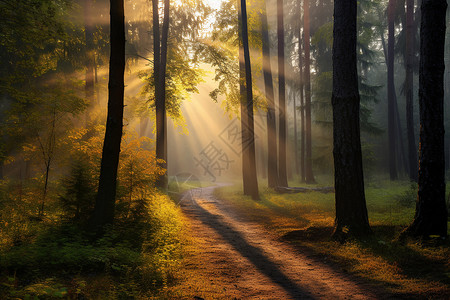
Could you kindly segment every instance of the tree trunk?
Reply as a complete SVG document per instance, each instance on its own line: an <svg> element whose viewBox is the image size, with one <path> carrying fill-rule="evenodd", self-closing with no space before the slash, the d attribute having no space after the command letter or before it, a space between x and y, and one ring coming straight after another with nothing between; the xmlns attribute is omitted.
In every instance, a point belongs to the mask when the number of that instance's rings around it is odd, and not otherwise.
<svg viewBox="0 0 450 300"><path fill-rule="evenodd" d="M43 194L40 209L39 207L38 217L43 217L44 213L45 206L47 193L48 191L48 186L49 174L50 170L51 158L49 158L49 159L46 163L45 174L44 179L44 183Z"/></svg>
<svg viewBox="0 0 450 300"><path fill-rule="evenodd" d="M303 64L302 43L300 39L299 44L299 63L300 85L300 110L301 126L300 130L301 134L300 135L301 139L300 150L300 173L301 181L305 183L305 126L305 119L304 103L305 101L304 96L304 92L303 69ZM300 36L301 38L301 33Z"/></svg>
<svg viewBox="0 0 450 300"><path fill-rule="evenodd" d="M296 97L294 92L293 99L293 107L294 135L294 156L295 170L295 174L298 175L300 174L299 164L298 153L298 141L297 122L297 112Z"/></svg>
<svg viewBox="0 0 450 300"><path fill-rule="evenodd" d="M391 180L395 180L398 178L397 171L396 153L395 149L396 145L396 132L394 99L395 95L394 76L394 51L395 41L394 34L395 0L389 0L388 11L388 42L387 65L387 79L388 101L388 126L389 148L389 172Z"/></svg>
<svg viewBox="0 0 450 300"><path fill-rule="evenodd" d="M158 0L153 0L153 25L154 47L154 63L155 96L156 122L156 158L164 161L158 165L166 170L164 174L160 175L157 181L157 187L158 187L166 191L168 182L167 177L167 123L165 99L166 95L165 86L166 72L167 62L168 42L169 26L170 0L164 0L164 14L160 40L159 23Z"/></svg>
<svg viewBox="0 0 450 300"><path fill-rule="evenodd" d="M109 73L108 96L108 107L106 129L102 155L98 192L95 205L92 222L96 229L103 227L104 225L113 223L116 192L116 184L123 125L124 91L125 48L125 33L124 4L123 0L110 0L110 46L111 50L110 57Z"/></svg>
<svg viewBox="0 0 450 300"><path fill-rule="evenodd" d="M50 133L48 139L45 143L41 143L42 151L45 167L44 185L42 201L41 206L38 213L38 216L41 217L44 215L44 211L48 189L49 178L49 174L53 160L56 143L56 131L55 133L56 127L56 111L54 108L53 112Z"/></svg>
<svg viewBox="0 0 450 300"><path fill-rule="evenodd" d="M357 9L356 0L335 0L334 14L333 49L333 93L332 97L333 117L333 126L335 178L336 214L334 237L338 239L344 238L348 235L355 236L362 236L371 233L369 225L365 199L360 136L360 120L359 116L360 102L358 87L356 48L357 31L356 26L356 13Z"/></svg>
<svg viewBox="0 0 450 300"><path fill-rule="evenodd" d="M310 71L310 31L309 8L309 0L304 0L304 47L305 57L304 66L305 68L304 73L305 95L305 181L308 183L315 183L312 167L312 148L311 125L311 94Z"/></svg>
<svg viewBox="0 0 450 300"><path fill-rule="evenodd" d="M288 185L287 179L286 160L286 138L287 132L286 123L286 119L285 78L284 45L284 23L283 0L277 0L277 26L278 48L278 63L279 85L279 142L278 171L278 185L280 186L287 187Z"/></svg>
<svg viewBox="0 0 450 300"><path fill-rule="evenodd" d="M170 0L164 0L164 13L162 29L161 42L161 66L159 78L159 86L161 89L161 104L161 109L163 117L164 137L164 159L165 163L164 167L166 170L163 183L166 190L168 186L168 149L167 145L168 141L167 125L166 100L166 71L167 67L168 45L169 32L170 12Z"/></svg>
<svg viewBox="0 0 450 300"><path fill-rule="evenodd" d="M256 166L254 130L253 100L251 66L249 50L247 16L246 4L245 0L240 0L240 18L243 55L244 56L245 78L245 95L242 101L245 105L244 113L246 113L246 139L242 146L243 148L243 155L246 151L247 166L242 166L249 168L246 172L243 169L244 181L244 194L249 195L255 200L259 200L259 195L257 179ZM242 104L241 106L241 116L242 114ZM244 129L243 131L243 137L244 135Z"/></svg>
<svg viewBox="0 0 450 300"><path fill-rule="evenodd" d="M393 116L394 114L394 120L392 121L394 128L395 133L398 133L398 136L400 137L404 136L401 128L400 117L398 109L397 94L396 96L395 85L393 82L393 91L392 93L393 97L393 101L392 106L394 111ZM399 138L399 148L396 143L393 143L393 151L394 159L396 156L395 162L395 166L397 169L397 159L402 162L405 170L409 173L409 165L405 156L405 152L402 138ZM381 33L381 42L386 65L388 66L389 64L388 56L388 52L386 44L383 33Z"/></svg>
<svg viewBox="0 0 450 300"><path fill-rule="evenodd" d="M277 152L276 120L275 113L274 94L272 72L270 60L270 47L267 17L267 12L266 7L261 14L262 36L263 67L263 72L265 88L265 93L267 101L267 128L268 162L268 185L270 188L274 188L278 185Z"/></svg>
<svg viewBox="0 0 450 300"><path fill-rule="evenodd" d="M85 81L85 93L87 101L89 106L94 103L94 59L95 55L94 50L94 29L92 17L92 11L93 9L92 0L84 0L84 18L85 32L86 54L86 60L85 64L86 68ZM90 122L89 121L89 110L87 110L86 115L86 123Z"/></svg>
<svg viewBox="0 0 450 300"><path fill-rule="evenodd" d="M406 0L406 39L405 60L406 72L405 85L406 107L407 136L408 144L408 153L409 175L410 180L417 182L418 178L417 154L417 150L415 141L414 124L413 94L413 79L414 75L413 71L414 55L414 42L415 38L414 29L414 0Z"/></svg>
<svg viewBox="0 0 450 300"><path fill-rule="evenodd" d="M422 0L421 11L420 46L419 96L420 116L420 138L418 182L419 186L415 217L413 222L406 231L410 235L426 238L435 235L447 237L447 223L448 213L445 200L445 173L444 128L444 88L443 84L444 74L444 54L447 2L443 0Z"/></svg>
<svg viewBox="0 0 450 300"><path fill-rule="evenodd" d="M246 101L246 85L245 87L246 76L245 61L243 43L243 38L242 34L243 32L242 5L241 0L237 0L238 4L238 22L239 26L238 30L239 48L239 77L240 99L241 132L242 162L243 184L243 189L244 195L250 195L251 189L249 181L249 160L248 149L246 146L248 143L249 138L248 125L248 117Z"/></svg>
<svg viewBox="0 0 450 300"><path fill-rule="evenodd" d="M254 147L258 147L256 148L260 149L262 150L256 153L258 154L259 152L259 165L260 165L259 170L259 172L257 167L257 173L260 173L262 178L265 179L267 179L267 161L266 152L264 152L263 148L264 148L262 144Z"/></svg>
<svg viewBox="0 0 450 300"><path fill-rule="evenodd" d="M395 127L396 131L398 134L398 146L396 143L396 150L398 162L402 161L402 165L405 172L409 174L409 166L406 154L405 153L405 148L403 138L403 134L398 106L397 97L395 91L394 94L394 100L395 122Z"/></svg>

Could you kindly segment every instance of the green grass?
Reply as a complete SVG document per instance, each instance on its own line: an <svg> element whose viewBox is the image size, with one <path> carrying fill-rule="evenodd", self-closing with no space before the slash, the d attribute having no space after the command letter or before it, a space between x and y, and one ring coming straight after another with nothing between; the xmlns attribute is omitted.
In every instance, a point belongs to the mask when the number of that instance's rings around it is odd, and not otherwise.
<svg viewBox="0 0 450 300"><path fill-rule="evenodd" d="M366 199L370 223L375 234L361 241L351 240L342 244L331 240L335 214L334 203L334 193L326 194L318 192L312 192L293 194L278 194L266 187L260 187L261 201L254 201L249 197L243 196L240 185L218 188L215 195L233 205L238 212L250 220L262 224L285 241L292 244L301 251L308 251L327 258L354 275L365 279L378 287L382 287L391 293L409 297L448 297L450 284L450 253L448 241L417 242L411 239L400 243L397 239L398 235L414 219L416 187L408 182L373 181L366 184ZM326 178L320 186L332 186ZM295 182L290 182L290 186L305 186Z"/></svg>

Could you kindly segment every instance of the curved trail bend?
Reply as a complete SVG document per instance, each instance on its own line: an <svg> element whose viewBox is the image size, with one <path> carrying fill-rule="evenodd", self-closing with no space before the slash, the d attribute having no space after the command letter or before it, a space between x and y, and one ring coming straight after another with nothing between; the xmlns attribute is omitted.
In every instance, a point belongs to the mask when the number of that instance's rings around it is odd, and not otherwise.
<svg viewBox="0 0 450 300"><path fill-rule="evenodd" d="M225 294L227 299L377 299L387 298L373 293L373 289L356 282L347 275L327 265L321 260L304 253L300 253L289 245L284 243L260 225L247 221L235 213L232 207L214 197L213 192L217 186L203 188L197 192L188 192L183 195L180 204L189 221L192 234L198 243L196 257L192 262L188 262L188 268L194 271Z"/></svg>

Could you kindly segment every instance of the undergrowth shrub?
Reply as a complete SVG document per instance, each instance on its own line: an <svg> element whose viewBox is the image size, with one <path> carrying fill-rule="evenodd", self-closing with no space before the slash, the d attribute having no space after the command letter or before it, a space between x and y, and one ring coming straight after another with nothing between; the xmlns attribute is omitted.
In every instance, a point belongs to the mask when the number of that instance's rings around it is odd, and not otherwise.
<svg viewBox="0 0 450 300"><path fill-rule="evenodd" d="M86 223L93 210L97 186L96 185L88 162L81 157L79 157L73 161L69 175L62 180L62 184L64 192L59 198L63 209L65 218L76 223Z"/></svg>
<svg viewBox="0 0 450 300"><path fill-rule="evenodd" d="M0 296L18 292L18 286L22 286L22 296L26 294L27 287L36 283L36 278L63 278L57 281L58 285L63 284L69 291L69 283L67 279L77 276L109 276L111 280L110 287L114 294L108 294L108 298L115 299L117 295L135 295L137 290L142 294L149 293L170 283L174 277L174 273L180 265L184 240L183 223L180 209L165 195L154 195L144 200L147 218L126 221L118 220L113 227L107 229L105 234L99 239L93 239L93 235L77 224L71 223L63 223L59 225L48 226L26 243L4 247L0 253L0 267L4 275L18 277L15 287L0 286ZM86 294L89 287L80 290L79 294Z"/></svg>
<svg viewBox="0 0 450 300"><path fill-rule="evenodd" d="M412 207L415 205L417 197L418 187L417 189L417 184L413 182L411 182L410 187L406 191L399 195L395 196L395 201L400 205L404 207Z"/></svg>
<svg viewBox="0 0 450 300"><path fill-rule="evenodd" d="M100 239L90 232L89 221L94 204L97 188L101 141L96 135L84 141L81 132L73 135L69 144L73 145L72 158L66 162L71 168L65 177L52 185L52 192L48 194L45 215L41 218L36 218L36 208L40 199L32 180L19 188L8 181L0 182L0 298L50 298L54 297L114 299L131 298L141 295L152 295L153 291L170 283L182 257L184 237L181 211L168 197L157 192L154 186L155 179L164 171L157 165L154 151L150 151L152 141L147 138L137 138L132 135L125 135L119 164L115 222Z"/></svg>

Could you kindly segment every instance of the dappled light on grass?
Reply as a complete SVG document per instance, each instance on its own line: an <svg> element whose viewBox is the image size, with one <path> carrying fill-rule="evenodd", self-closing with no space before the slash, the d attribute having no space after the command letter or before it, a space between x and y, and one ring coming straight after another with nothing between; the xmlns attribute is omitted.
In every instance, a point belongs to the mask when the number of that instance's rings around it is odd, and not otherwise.
<svg viewBox="0 0 450 300"><path fill-rule="evenodd" d="M349 272L358 274L363 277L375 282L384 284L394 293L403 293L407 295L426 295L438 298L446 289L450 281L445 269L448 269L448 259L450 252L446 249L442 247L437 247L433 249L428 249L413 242L409 242L404 245L391 240L383 240L382 236L378 235L381 239L375 238L360 242L352 241L339 246L339 250L334 252L335 259L344 262L346 267ZM324 244L318 251L328 252L335 247ZM377 226L373 226L376 235L378 232Z"/></svg>
<svg viewBox="0 0 450 300"><path fill-rule="evenodd" d="M242 197L239 188L233 187L217 189L217 195L220 199L224 199L238 205L249 218L257 220L278 231L283 234L293 228L306 228L312 226L332 226L334 220L332 215L334 210L333 205L333 194L312 193L286 194L281 195L268 190L262 194L262 200L257 202L248 200L242 201Z"/></svg>
<svg viewBox="0 0 450 300"><path fill-rule="evenodd" d="M448 242L429 246L412 241L398 242L397 238L401 231L412 220L414 209L414 198L409 201L411 187L409 182L387 183L377 182L375 187L370 182L366 189L369 217L375 234L360 241L350 240L343 244L330 240L334 224L334 194L323 194L316 192L276 195L270 189L261 194L262 201L256 202L242 195L238 187L224 187L217 190L216 195L224 201L233 205L245 217L268 228L279 235L282 240L289 242L301 252L310 251L322 257L326 257L337 263L348 272L368 280L377 286L385 286L389 292L400 295L416 297L417 295L439 297L445 294L450 283L448 272L450 266Z"/></svg>

